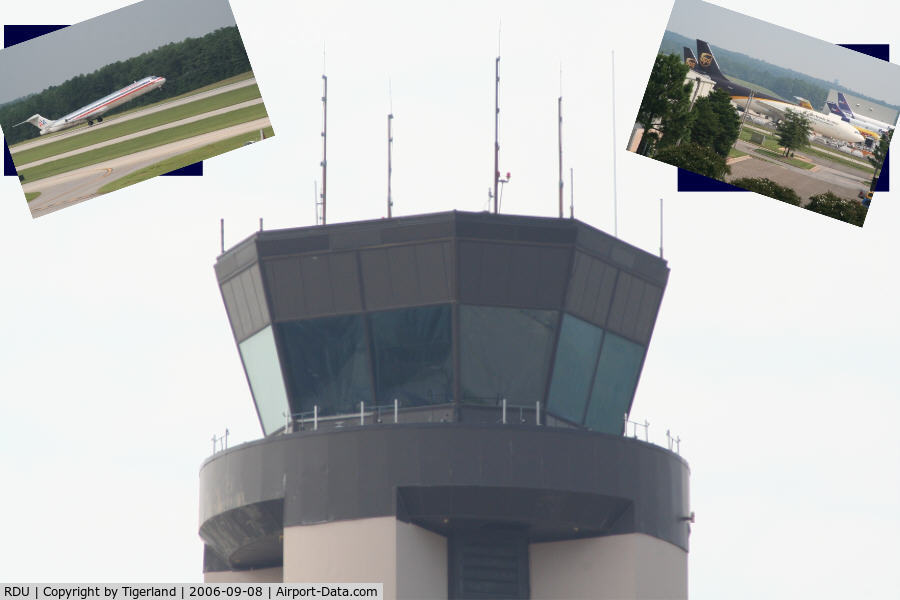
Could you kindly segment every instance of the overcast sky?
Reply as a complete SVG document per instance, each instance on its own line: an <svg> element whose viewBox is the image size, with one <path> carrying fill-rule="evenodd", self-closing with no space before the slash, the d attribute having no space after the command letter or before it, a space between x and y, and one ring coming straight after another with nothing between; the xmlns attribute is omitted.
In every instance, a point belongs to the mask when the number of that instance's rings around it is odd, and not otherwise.
<svg viewBox="0 0 900 600"><path fill-rule="evenodd" d="M228 0L145 0L78 23L77 26L69 27L11 47L0 53L0 71L3 75L0 85L0 104L63 82L76 75L90 73L108 64L136 56L171 42L180 41L188 37L199 37L216 29L234 25L235 21ZM75 24L71 23L47 23L45 18L28 24Z"/></svg>
<svg viewBox="0 0 900 600"><path fill-rule="evenodd" d="M864 15L858 10L830 11L827 4L810 5L800 25L808 25L818 17L842 18L849 27L842 40L826 41L783 27L699 0L676 0L667 29L693 39L703 39L713 46L743 53L778 66L792 69L829 82L838 79L841 84L859 92L892 104L900 104L900 66L873 58L836 45L838 43L886 43L885 38L865 39L860 37L854 25L876 22L878 12Z"/></svg>
<svg viewBox="0 0 900 600"><path fill-rule="evenodd" d="M219 218L224 217L228 247L258 229L314 224L313 185L320 176L322 47L326 44L329 85L329 222L382 217L385 213L388 79L393 90L395 215L486 208L493 167L494 70L498 17L502 17L500 169L513 175L503 194L503 213L554 216L557 202L557 104L560 63L563 71L565 171L574 168L575 216L600 229L614 232L611 50L615 48L615 118L619 237L650 252L659 252L659 198L665 198L664 254L672 271L631 414L651 422L651 439L663 445L667 428L682 438L681 451L691 468L691 506L698 518L692 529L689 584L692 599L885 599L900 590L900 446L895 425L900 421L900 317L897 310L900 206L896 192L876 195L864 230L750 193L675 193L675 168L624 151L672 5L668 2L605 4L593 2L326 2L289 4L274 0L234 0L232 5L277 136L206 162L203 178L158 178L32 221L16 178L0 179L0 251L4 284L0 302L0 511L4 516L0 578L24 581L200 581L203 549L198 536L198 467L212 450L211 437L229 428L232 443L256 439L261 434L212 268L219 248ZM759 0L749 8L829 41L850 41L845 18L819 3ZM113 0L47 1L35 6L16 2L1 17L9 22L78 22L115 7ZM862 0L852 8L893 23L900 9ZM876 42L900 43L896 27L885 27Z"/></svg>

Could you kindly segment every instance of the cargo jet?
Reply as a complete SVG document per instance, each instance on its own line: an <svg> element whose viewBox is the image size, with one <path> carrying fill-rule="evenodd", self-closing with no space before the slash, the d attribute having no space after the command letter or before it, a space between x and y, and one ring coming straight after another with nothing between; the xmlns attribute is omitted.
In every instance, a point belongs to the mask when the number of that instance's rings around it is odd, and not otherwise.
<svg viewBox="0 0 900 600"><path fill-rule="evenodd" d="M874 126L870 123L862 120L857 117L849 117L843 112L839 108L834 102L827 102L830 112L853 126L864 135L872 138L878 140L884 131Z"/></svg>
<svg viewBox="0 0 900 600"><path fill-rule="evenodd" d="M36 114L16 126L29 123L39 128L41 135L73 127L86 121L90 127L94 120L102 123L102 115L113 108L140 96L150 91L160 88L166 81L165 77L149 76L89 104L57 120L51 120Z"/></svg>
<svg viewBox="0 0 900 600"><path fill-rule="evenodd" d="M884 122L860 115L854 113L842 92L838 92L838 107L840 112L845 116L862 122L871 126L881 132L885 132L890 129L894 129L894 126Z"/></svg>
<svg viewBox="0 0 900 600"><path fill-rule="evenodd" d="M747 87L731 82L721 71L708 43L698 39L697 44L698 55L695 70L708 76L716 82L715 89L722 89L732 97L732 101L744 108L748 107L748 100L752 97L749 108L760 114L764 114L774 119L780 119L789 111L802 115L808 119L811 130L821 135L845 142L856 143L865 141L863 135L853 126L834 115L826 115L802 106L758 92L754 92ZM691 65L686 56L685 62Z"/></svg>

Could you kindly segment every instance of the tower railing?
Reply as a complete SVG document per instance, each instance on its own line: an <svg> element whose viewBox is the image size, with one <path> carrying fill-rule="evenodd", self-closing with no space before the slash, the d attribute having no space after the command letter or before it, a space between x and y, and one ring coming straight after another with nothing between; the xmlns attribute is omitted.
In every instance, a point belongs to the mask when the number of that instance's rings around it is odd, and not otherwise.
<svg viewBox="0 0 900 600"><path fill-rule="evenodd" d="M547 412L540 401L530 404L516 404L503 397L467 398L471 403L458 404L451 402L439 404L401 406L400 398L394 398L391 402L368 406L361 401L356 411L320 416L318 404L313 406L313 410L288 414L282 413L285 418L285 425L281 432L316 431L322 425L331 430L357 426L408 423L461 421L486 424L547 426L550 417L549 426L560 426L561 420ZM646 419L642 422L632 420L626 412L623 416L622 436L661 446L661 444L651 441L649 433L650 422ZM666 429L666 447L670 451L680 455L681 438ZM225 435L213 435L213 454L227 449L229 430L225 429ZM466 419L460 419L459 410L466 411Z"/></svg>

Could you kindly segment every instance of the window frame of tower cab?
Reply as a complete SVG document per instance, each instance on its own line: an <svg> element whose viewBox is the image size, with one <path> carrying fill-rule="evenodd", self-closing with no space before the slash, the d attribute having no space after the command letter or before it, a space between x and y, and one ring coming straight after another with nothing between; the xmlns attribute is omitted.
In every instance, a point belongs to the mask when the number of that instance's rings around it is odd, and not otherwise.
<svg viewBox="0 0 900 600"><path fill-rule="evenodd" d="M200 470L201 537L204 542L204 577L207 582L248 581L257 576L279 581L315 581L330 572L335 580L383 582L385 598L452 597L597 597L629 590L629 597L686 597L689 530L689 467L671 440L668 449L650 442L644 426L628 418L670 271L666 261L576 220L453 211L424 215L255 233L218 257L215 271L263 435L259 440L215 451ZM624 557L639 555L656 557L635 565Z"/></svg>

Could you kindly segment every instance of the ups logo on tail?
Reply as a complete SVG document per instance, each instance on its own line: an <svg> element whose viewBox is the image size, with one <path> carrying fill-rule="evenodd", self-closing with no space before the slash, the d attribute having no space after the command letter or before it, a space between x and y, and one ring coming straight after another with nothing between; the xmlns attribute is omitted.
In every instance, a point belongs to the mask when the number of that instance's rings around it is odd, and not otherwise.
<svg viewBox="0 0 900 600"><path fill-rule="evenodd" d="M695 68L697 63L695 59L693 57L689 57L685 59L685 63L691 68Z"/></svg>
<svg viewBox="0 0 900 600"><path fill-rule="evenodd" d="M707 67L712 63L712 55L704 52L700 54L699 61L702 66Z"/></svg>

